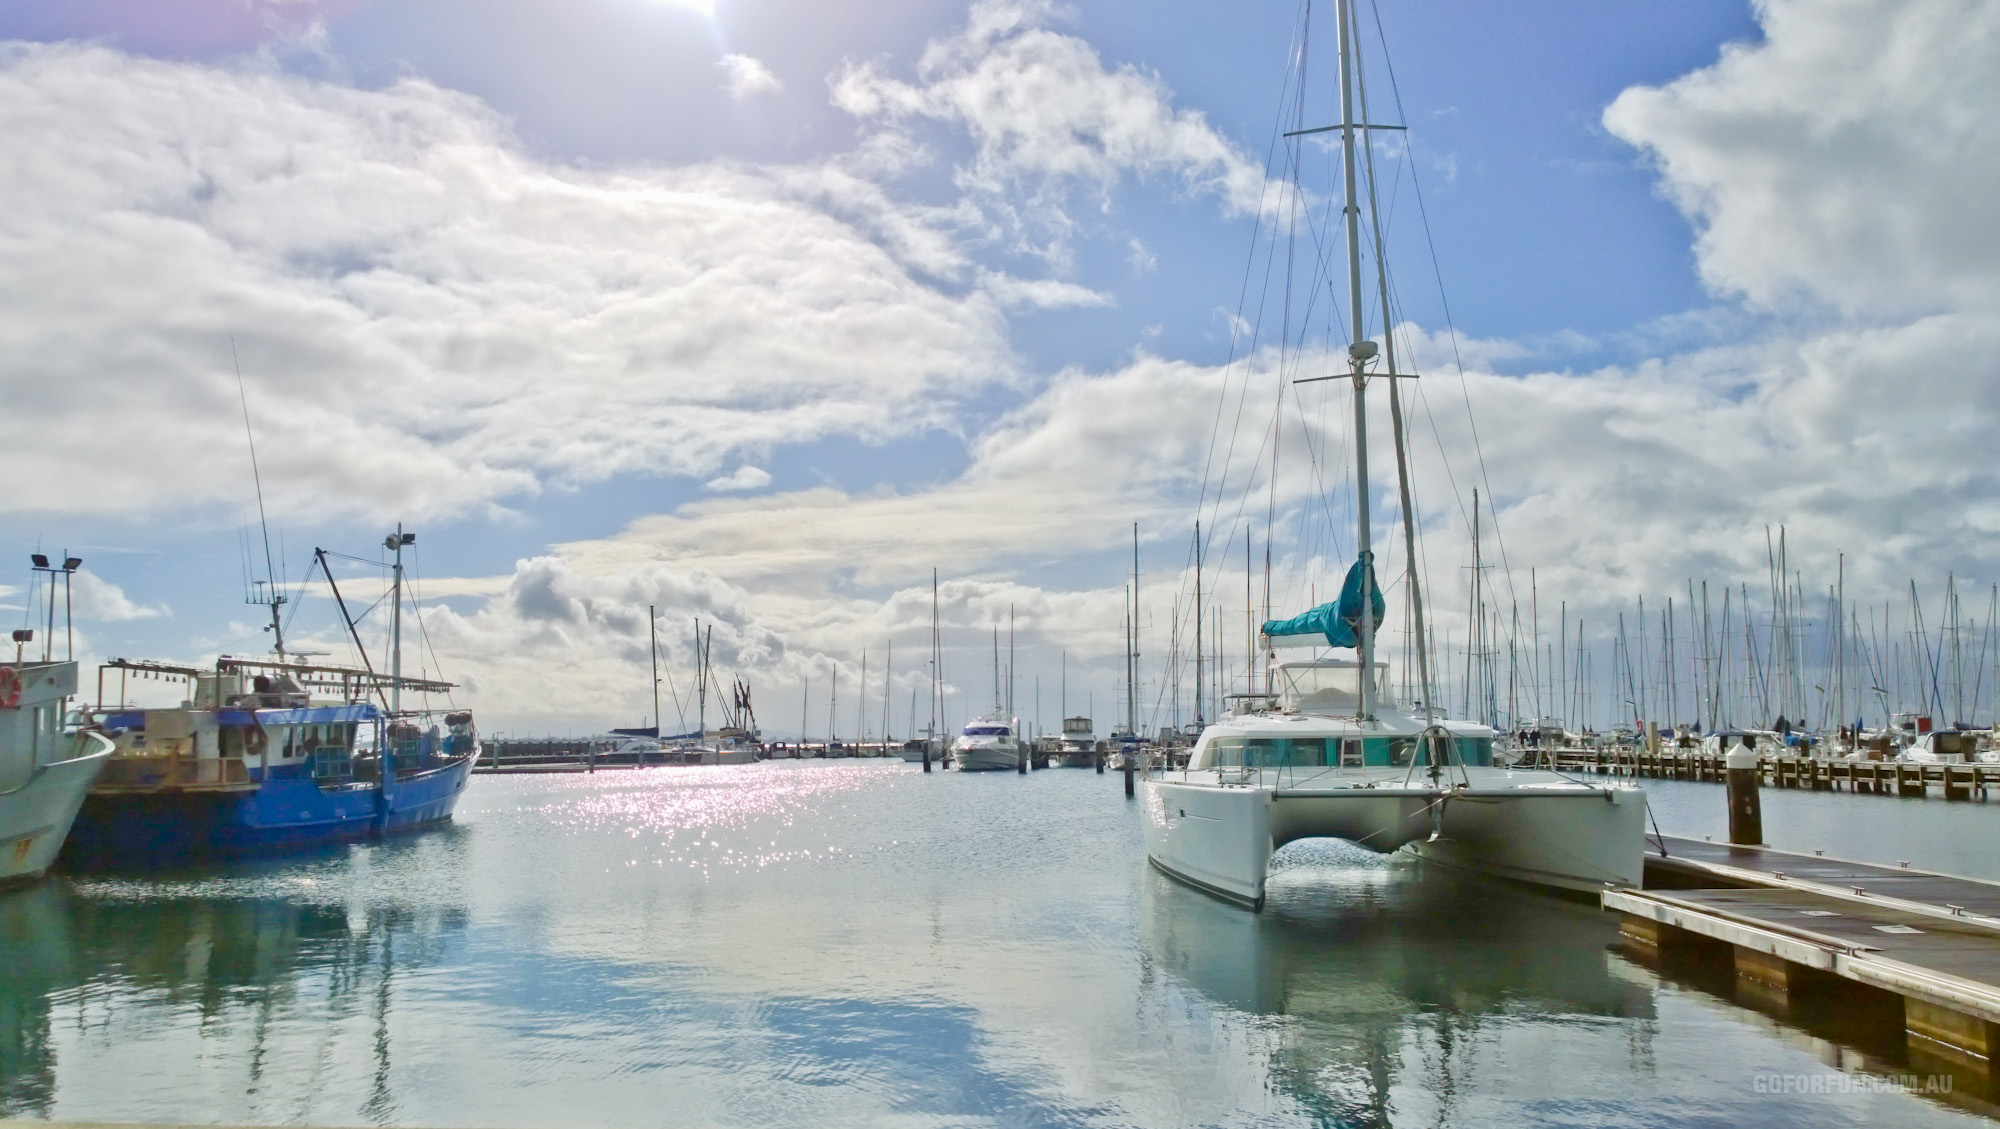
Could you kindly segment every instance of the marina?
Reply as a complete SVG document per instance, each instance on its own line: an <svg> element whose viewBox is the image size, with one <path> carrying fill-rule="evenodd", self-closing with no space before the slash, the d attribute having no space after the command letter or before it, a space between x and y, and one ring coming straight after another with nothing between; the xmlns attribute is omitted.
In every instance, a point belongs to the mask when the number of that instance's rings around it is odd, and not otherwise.
<svg viewBox="0 0 2000 1129"><path fill-rule="evenodd" d="M974 0L863 6L776 0L510 0L470 22L451 0L0 5L0 550L12 656L0 650L0 1129L633 1129L690 1125L795 1129L1486 1129L1490 1126L1964 1127L2000 1123L2000 388L2000 163L2000 0L1704 0L1664 6Z"/></svg>
<svg viewBox="0 0 2000 1129"><path fill-rule="evenodd" d="M304 856L150 873L65 875L0 900L0 936L22 940L0 978L6 1071L0 1109L12 1117L147 1123L584 1125L654 1121L662 1092L677 1094L675 1120L787 1125L958 1124L971 1117L1102 1126L1276 1122L1545 1124L1554 1108L1593 1119L1772 1121L1759 1078L1821 1078L1820 1091L1791 1098L1778 1124L1959 1125L1968 1091L1925 1092L1922 1079L1938 1072L1869 1035L1742 1005L1699 972L1656 967L1625 949L1616 913L1330 842L1297 843L1277 853L1264 912L1250 915L1146 867L1139 807L1095 773L936 774L881 759L473 780L450 826ZM1773 794L1808 820L1842 796Z"/></svg>

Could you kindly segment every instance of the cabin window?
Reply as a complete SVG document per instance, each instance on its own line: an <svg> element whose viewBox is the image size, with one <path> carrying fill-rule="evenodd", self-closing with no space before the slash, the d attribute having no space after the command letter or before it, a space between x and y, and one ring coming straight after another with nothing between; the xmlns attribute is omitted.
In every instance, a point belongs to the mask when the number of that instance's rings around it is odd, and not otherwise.
<svg viewBox="0 0 2000 1129"><path fill-rule="evenodd" d="M1461 737L1454 737L1454 752L1459 763L1469 766L1486 767L1492 765L1492 739L1488 737Z"/></svg>
<svg viewBox="0 0 2000 1129"><path fill-rule="evenodd" d="M1247 767L1281 767L1284 763L1284 752L1279 741L1267 738L1248 738L1243 743L1243 764Z"/></svg>
<svg viewBox="0 0 2000 1129"><path fill-rule="evenodd" d="M1326 755L1327 744L1326 738L1294 738L1289 741L1288 763L1294 766L1309 767L1325 767L1328 763Z"/></svg>
<svg viewBox="0 0 2000 1129"><path fill-rule="evenodd" d="M1370 738L1365 741L1366 763L1376 766L1406 767L1413 763L1416 746L1416 738L1405 736L1388 738Z"/></svg>
<svg viewBox="0 0 2000 1129"><path fill-rule="evenodd" d="M1340 767L1362 767L1364 763L1362 744L1361 740L1357 738L1345 738L1339 740L1340 752Z"/></svg>
<svg viewBox="0 0 2000 1129"><path fill-rule="evenodd" d="M1216 768L1239 767L1244 764L1244 740L1240 738L1216 738L1210 743L1209 758L1209 765Z"/></svg>

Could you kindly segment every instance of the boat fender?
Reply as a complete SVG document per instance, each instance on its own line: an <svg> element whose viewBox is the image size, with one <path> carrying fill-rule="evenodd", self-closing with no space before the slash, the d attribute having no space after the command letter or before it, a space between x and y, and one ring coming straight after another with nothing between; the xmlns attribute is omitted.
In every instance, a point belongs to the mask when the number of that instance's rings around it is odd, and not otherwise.
<svg viewBox="0 0 2000 1129"><path fill-rule="evenodd" d="M19 705L22 691L21 679L15 667L0 664L0 708L14 708Z"/></svg>

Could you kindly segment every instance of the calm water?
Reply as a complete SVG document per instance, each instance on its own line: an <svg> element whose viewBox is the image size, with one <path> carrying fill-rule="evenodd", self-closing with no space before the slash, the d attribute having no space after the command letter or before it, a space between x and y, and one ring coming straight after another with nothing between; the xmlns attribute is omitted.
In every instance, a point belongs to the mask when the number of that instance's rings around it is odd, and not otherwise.
<svg viewBox="0 0 2000 1129"><path fill-rule="evenodd" d="M475 779L454 825L399 841L291 861L152 875L77 875L0 897L0 1112L17 1116L115 1121L509 1127L711 1125L1910 1125L1979 1123L1937 1100L1884 1092L1780 1097L1757 1092L1759 1075L1837 1077L1828 1062L1892 1073L1901 1065L1729 1002L1729 988L1665 978L1615 953L1616 921L1593 908L1316 843L1287 849L1265 913L1254 916L1176 886L1145 867L1137 814L1110 773L926 775L901 762L841 762ZM1773 794L1770 825L1855 836L1862 816L1876 845L1936 828L1944 803ZM1720 789L1683 784L1659 789L1667 830L1701 835L1722 817ZM1992 841L2000 809L1956 805L1948 818Z"/></svg>

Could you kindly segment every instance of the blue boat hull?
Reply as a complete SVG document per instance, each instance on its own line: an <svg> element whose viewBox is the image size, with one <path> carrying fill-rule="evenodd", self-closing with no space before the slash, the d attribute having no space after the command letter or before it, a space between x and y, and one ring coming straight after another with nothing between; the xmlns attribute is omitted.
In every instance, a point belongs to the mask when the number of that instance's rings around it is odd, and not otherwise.
<svg viewBox="0 0 2000 1129"><path fill-rule="evenodd" d="M195 858L227 858L276 854L414 829L449 819L468 779L474 757L466 758L392 782L386 796L374 782L324 789L310 779L297 777L263 780L254 790L233 792L176 791L94 794L86 798L63 849L62 858L69 863L136 862L170 863Z"/></svg>

